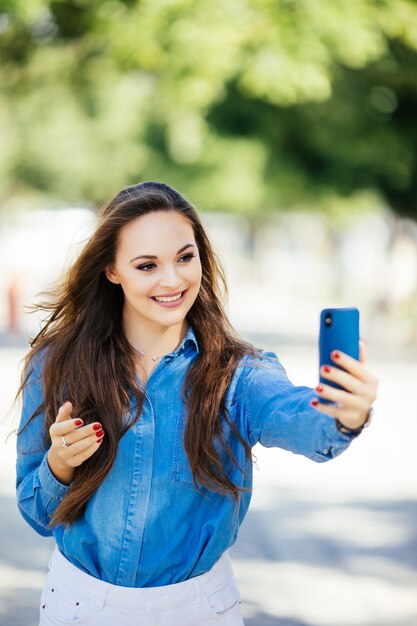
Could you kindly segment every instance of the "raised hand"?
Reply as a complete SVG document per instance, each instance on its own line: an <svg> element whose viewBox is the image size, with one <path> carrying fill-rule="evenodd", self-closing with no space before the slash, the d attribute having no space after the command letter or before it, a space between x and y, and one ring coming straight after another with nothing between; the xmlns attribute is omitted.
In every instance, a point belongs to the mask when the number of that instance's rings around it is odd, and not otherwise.
<svg viewBox="0 0 417 626"><path fill-rule="evenodd" d="M60 408L55 422L50 426L49 433L51 438L52 444L48 452L48 463L52 472L59 481L68 484L71 482L76 467L80 465L91 456L95 453L103 439L104 432L100 423L95 423L84 426L81 419L71 419L73 408L72 402L67 401Z"/></svg>
<svg viewBox="0 0 417 626"><path fill-rule="evenodd" d="M348 429L356 429L361 427L367 419L368 414L377 394L378 380L375 375L365 368L365 343L360 340L360 361L355 359L340 351L334 351L331 356L333 361L343 369L329 365L323 365L320 371L321 376L343 387L343 390L324 384L319 384L315 390L319 398L323 398L335 404L326 404L316 400L311 401L312 406L322 412L326 413L339 420L340 424Z"/></svg>

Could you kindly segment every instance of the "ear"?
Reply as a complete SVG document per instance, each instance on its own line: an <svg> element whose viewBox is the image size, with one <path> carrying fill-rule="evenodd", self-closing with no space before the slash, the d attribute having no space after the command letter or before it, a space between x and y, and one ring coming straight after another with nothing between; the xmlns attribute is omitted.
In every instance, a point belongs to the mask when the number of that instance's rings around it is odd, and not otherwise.
<svg viewBox="0 0 417 626"><path fill-rule="evenodd" d="M116 284L120 284L120 281L118 280L116 272L109 266L108 265L105 269L105 274L108 280L113 283Z"/></svg>

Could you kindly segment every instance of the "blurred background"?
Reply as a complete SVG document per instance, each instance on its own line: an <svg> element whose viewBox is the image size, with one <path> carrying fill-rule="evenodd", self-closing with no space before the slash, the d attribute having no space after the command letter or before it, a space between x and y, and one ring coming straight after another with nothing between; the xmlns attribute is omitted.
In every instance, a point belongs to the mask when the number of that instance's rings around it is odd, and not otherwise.
<svg viewBox="0 0 417 626"><path fill-rule="evenodd" d="M18 406L11 407L17 387L20 362L42 323L42 315L27 312L41 291L55 284L94 228L97 207L124 186L145 180L161 180L177 188L195 204L223 262L229 284L228 314L236 330L259 347L276 351L294 384L317 384L317 336L320 309L329 306L359 306L362 335L367 342L369 366L381 380L374 423L342 457L321 466L278 450L255 449L258 459L253 503L232 553L247 626L416 626L417 540L416 394L417 358L417 6L414 0L297 0L0 0L0 498L0 625L36 626L39 595L54 542L37 536L18 515L14 494L15 437L6 437L19 418Z"/></svg>

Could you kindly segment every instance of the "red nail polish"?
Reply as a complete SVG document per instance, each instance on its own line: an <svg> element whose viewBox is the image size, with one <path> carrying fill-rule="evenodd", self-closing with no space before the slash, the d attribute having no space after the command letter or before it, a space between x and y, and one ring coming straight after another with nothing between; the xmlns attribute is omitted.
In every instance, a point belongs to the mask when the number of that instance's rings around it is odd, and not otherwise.
<svg viewBox="0 0 417 626"><path fill-rule="evenodd" d="M76 426L81 426L83 423L84 422L80 419L76 419L74 423L75 423Z"/></svg>
<svg viewBox="0 0 417 626"><path fill-rule="evenodd" d="M103 436L102 438L98 439L96 443L101 443L103 439Z"/></svg>
<svg viewBox="0 0 417 626"><path fill-rule="evenodd" d="M324 370L325 373L330 373L331 370L330 369L328 366L324 366L323 370Z"/></svg>
<svg viewBox="0 0 417 626"><path fill-rule="evenodd" d="M323 387L321 386L317 386L316 389L317 392L320 393L323 391Z"/></svg>
<svg viewBox="0 0 417 626"><path fill-rule="evenodd" d="M104 436L104 432L105 431L101 430L97 432L96 431L96 435L98 438L102 438L100 437Z"/></svg>
<svg viewBox="0 0 417 626"><path fill-rule="evenodd" d="M318 400L314 400L314 398L311 402L312 407L313 406L317 406L319 404Z"/></svg>
<svg viewBox="0 0 417 626"><path fill-rule="evenodd" d="M97 431L102 429L102 425L99 423L97 423L93 425L93 429Z"/></svg>
<svg viewBox="0 0 417 626"><path fill-rule="evenodd" d="M333 351L332 356L333 358L338 359L340 358L340 353L337 351Z"/></svg>

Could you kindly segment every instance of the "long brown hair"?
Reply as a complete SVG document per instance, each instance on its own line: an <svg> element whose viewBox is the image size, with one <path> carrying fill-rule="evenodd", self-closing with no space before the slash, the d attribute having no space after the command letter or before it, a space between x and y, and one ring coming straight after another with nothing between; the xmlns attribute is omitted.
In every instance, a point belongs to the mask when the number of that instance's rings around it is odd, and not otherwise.
<svg viewBox="0 0 417 626"><path fill-rule="evenodd" d="M119 440L140 417L144 394L135 381L134 351L127 340L122 327L123 293L121 286L112 283L105 277L105 268L114 263L120 232L124 225L149 212L162 210L175 211L186 217L192 225L202 265L202 278L200 291L186 318L195 331L200 351L186 375L182 395L188 414L184 438L184 446L191 468L196 487L203 486L213 491L231 496L237 501L241 490L230 478L223 462L221 450L232 465L237 463L223 436L222 417L228 422L233 434L244 448L247 455L251 455L250 447L239 433L226 409L225 396L237 364L245 354L259 354L253 346L239 338L229 322L221 301L228 294L224 273L194 207L174 189L162 183L146 182L122 190L100 209L97 228L56 289L43 292L49 299L31 308L50 312L46 322L31 344L31 348L25 358L19 395L27 383L36 355L42 351L44 356L42 374L44 401L27 422L45 411L43 446L50 447L49 427L55 422L59 407L66 400L71 400L74 407L72 418L81 417L85 424L100 420L107 435L95 453L76 468L70 488L53 515L50 526L60 523L71 523L81 516L90 497L103 481L114 463ZM128 413L133 398L137 407L132 419L124 421L120 418ZM220 452L214 445L220 441Z"/></svg>

